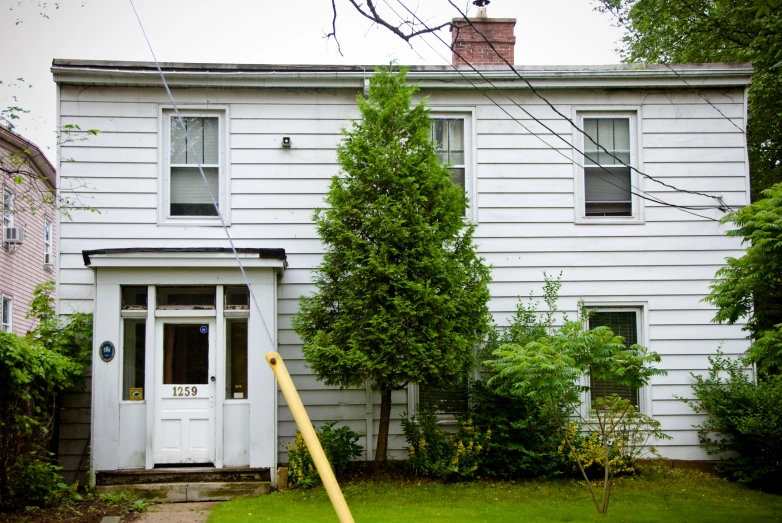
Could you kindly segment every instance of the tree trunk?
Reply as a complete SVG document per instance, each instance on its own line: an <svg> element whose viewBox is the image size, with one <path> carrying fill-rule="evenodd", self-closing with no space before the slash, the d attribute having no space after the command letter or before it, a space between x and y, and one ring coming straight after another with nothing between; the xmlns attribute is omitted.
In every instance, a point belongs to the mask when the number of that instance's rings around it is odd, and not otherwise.
<svg viewBox="0 0 782 523"><path fill-rule="evenodd" d="M374 472L377 476L384 468L387 456L389 428L391 409L391 389L386 389L381 391L381 405L377 446L375 454Z"/></svg>

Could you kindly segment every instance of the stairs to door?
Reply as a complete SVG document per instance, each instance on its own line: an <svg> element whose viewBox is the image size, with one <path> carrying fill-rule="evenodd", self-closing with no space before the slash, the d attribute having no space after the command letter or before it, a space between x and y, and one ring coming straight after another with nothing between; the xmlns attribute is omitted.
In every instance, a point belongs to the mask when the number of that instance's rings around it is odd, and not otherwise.
<svg viewBox="0 0 782 523"><path fill-rule="evenodd" d="M270 493L270 470L266 468L252 468L246 467L217 469L212 467L184 467L180 468L157 468L148 470L138 469L111 471L101 471L96 473L96 492L101 493L114 493L126 491L139 498L154 499L171 502L206 501L223 501L242 496L252 497Z"/></svg>

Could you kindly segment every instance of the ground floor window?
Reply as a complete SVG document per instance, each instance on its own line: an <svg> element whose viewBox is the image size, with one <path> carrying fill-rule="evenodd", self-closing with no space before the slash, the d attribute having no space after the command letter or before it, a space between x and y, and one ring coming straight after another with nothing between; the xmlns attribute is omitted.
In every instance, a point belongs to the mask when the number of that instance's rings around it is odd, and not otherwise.
<svg viewBox="0 0 782 523"><path fill-rule="evenodd" d="M247 367L248 341L248 321L245 317L240 319L230 319L226 320L226 368L227 380L226 399L244 399L248 398Z"/></svg>
<svg viewBox="0 0 782 523"><path fill-rule="evenodd" d="M600 308L592 312L588 320L590 329L603 326L610 328L615 334L623 337L627 346L637 344L639 339L640 309L606 309ZM596 398L605 397L615 395L630 401L632 405L639 407L639 389L617 385L611 381L598 380L590 377L590 385L591 403L593 404Z"/></svg>
<svg viewBox="0 0 782 523"><path fill-rule="evenodd" d="M6 296L2 296L2 332L12 332L12 299Z"/></svg>
<svg viewBox="0 0 782 523"><path fill-rule="evenodd" d="M146 337L146 318L125 318L123 322L123 343L122 347L123 355L123 400L130 401L139 401L144 399L145 367Z"/></svg>

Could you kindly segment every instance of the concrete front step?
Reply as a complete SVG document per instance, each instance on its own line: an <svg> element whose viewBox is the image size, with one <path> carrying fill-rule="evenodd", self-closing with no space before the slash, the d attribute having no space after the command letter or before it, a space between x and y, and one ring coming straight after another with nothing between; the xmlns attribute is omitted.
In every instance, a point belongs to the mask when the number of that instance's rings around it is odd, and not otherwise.
<svg viewBox="0 0 782 523"><path fill-rule="evenodd" d="M150 483L103 485L97 485L95 490L99 493L112 493L127 492L136 497L172 502L214 501L224 501L243 496L253 497L269 493L271 485L269 481L244 481L240 482L192 482Z"/></svg>
<svg viewBox="0 0 782 523"><path fill-rule="evenodd" d="M96 486L111 485L152 484L171 483L193 483L212 482L216 483L237 482L270 482L270 470L266 468L232 467L223 468L205 467L165 467L150 469L131 469L111 471L96 471Z"/></svg>

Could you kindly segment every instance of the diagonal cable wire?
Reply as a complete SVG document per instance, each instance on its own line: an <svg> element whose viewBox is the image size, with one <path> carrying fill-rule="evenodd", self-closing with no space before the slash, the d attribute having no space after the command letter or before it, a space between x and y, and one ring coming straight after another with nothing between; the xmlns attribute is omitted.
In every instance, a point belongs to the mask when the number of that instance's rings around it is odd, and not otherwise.
<svg viewBox="0 0 782 523"><path fill-rule="evenodd" d="M524 82L533 93L544 102L559 116L569 122L573 127L596 145L600 149L621 164L642 176L654 182L669 188L675 191L702 196L716 200L719 204L719 208L724 212L729 212L733 210L724 202L721 196L716 196L701 192L682 189L662 181L643 172L631 165L628 165L612 153L596 142L570 118L560 111L546 98L524 77L515 68L494 46L492 42L478 29L474 25L467 16L452 0L447 1L456 9L471 28L484 39L493 52L505 63L516 76ZM399 0L397 1L410 12L412 12ZM471 66L468 62L464 62Z"/></svg>
<svg viewBox="0 0 782 523"><path fill-rule="evenodd" d="M143 24L132 0L129 0L134 13L137 19L149 49L151 53L165 90L172 104L177 120L185 135L187 147L197 161L199 172L218 216L223 229L248 290L253 304L260 318L269 341L272 348L276 348L273 338L248 279L245 270L231 236L225 223L225 221L216 199L210 187L202 166L201 159L193 147L193 144L187 133L187 129L167 82L163 71L159 64L149 39L144 29Z"/></svg>
<svg viewBox="0 0 782 523"><path fill-rule="evenodd" d="M646 44L636 32L628 25L624 21L618 12L604 2L601 2L610 13L617 19L618 23L622 25L635 40L638 44L642 45L651 53L657 56L660 64L664 66L677 76L685 85L694 89L696 94L736 128L741 134L746 134L745 131L726 115L715 105L690 84L685 78L661 58L659 54L654 52L650 46Z"/></svg>
<svg viewBox="0 0 782 523"><path fill-rule="evenodd" d="M465 80L488 99L497 107L529 133L539 139L547 146L580 168L585 168L580 163L544 140L538 133L534 133L519 120L510 114L506 108L499 104L488 94L486 89L480 87L471 80L452 64L452 68ZM533 115L500 88L495 85L457 51L452 51L468 65L486 82L495 90L505 96L508 100L555 136L566 143L569 147L585 157L585 153L580 150ZM657 197L652 196L631 184L631 189L635 189L640 192L634 192L609 181L601 176L595 175L601 180L611 185L645 200L665 206L671 207L704 219L712 221L719 221L713 218L690 212L692 210L708 209L713 207L687 207L669 203ZM396 1L426 27L425 23L400 0ZM423 41L444 61L449 62L425 40ZM608 174L618 179L620 178L604 167L596 165ZM438 34L432 33L441 43L451 48ZM384 0L387 6L388 1Z"/></svg>

